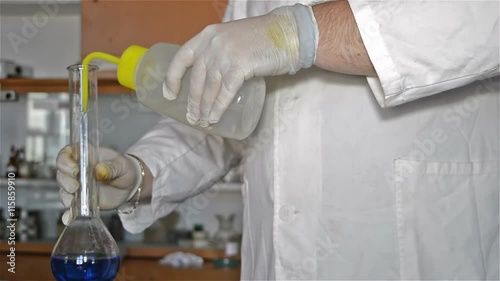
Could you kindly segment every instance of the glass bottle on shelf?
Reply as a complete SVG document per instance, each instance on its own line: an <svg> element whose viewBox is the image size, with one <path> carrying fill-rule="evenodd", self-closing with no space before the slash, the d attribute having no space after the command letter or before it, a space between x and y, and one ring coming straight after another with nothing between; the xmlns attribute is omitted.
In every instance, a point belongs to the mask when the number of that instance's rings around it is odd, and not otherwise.
<svg viewBox="0 0 500 281"><path fill-rule="evenodd" d="M13 217L15 224L15 241L19 241L21 237L21 216L22 208L18 207L15 207L14 211L14 215Z"/></svg>
<svg viewBox="0 0 500 281"><path fill-rule="evenodd" d="M31 176L31 167L30 163L26 161L25 153L25 149L26 148L22 147L19 150L18 165L18 169L19 177L22 178L30 178Z"/></svg>
<svg viewBox="0 0 500 281"><path fill-rule="evenodd" d="M240 252L240 240L241 234L234 230L233 226L234 222L235 214L217 214L216 217L219 223L219 228L214 236L214 243L216 248L225 250L222 256L214 259L214 268L237 268L240 264L239 254Z"/></svg>
<svg viewBox="0 0 500 281"><path fill-rule="evenodd" d="M19 229L18 231L20 236L19 239L22 242L24 242L28 240L28 215L27 210L23 208L24 209L21 209L20 217L17 223L19 225Z"/></svg>
<svg viewBox="0 0 500 281"><path fill-rule="evenodd" d="M0 208L0 240L2 240L6 239L7 228L6 227L6 221L4 217L3 210L4 209Z"/></svg>
<svg viewBox="0 0 500 281"><path fill-rule="evenodd" d="M11 147L11 156L10 154L8 165L7 163L6 177L10 179L9 174L14 174L14 178L17 175L18 171L18 160L19 152L15 147L13 144Z"/></svg>
<svg viewBox="0 0 500 281"><path fill-rule="evenodd" d="M207 232L204 229L204 225L202 224L195 224L194 227L192 234L193 243L193 247L198 249L205 248L209 247L210 245L210 241L209 241Z"/></svg>
<svg viewBox="0 0 500 281"><path fill-rule="evenodd" d="M28 240L34 240L41 239L41 225L40 216L38 211L30 210L32 211L28 211L27 230Z"/></svg>
<svg viewBox="0 0 500 281"><path fill-rule="evenodd" d="M118 246L101 219L98 206L99 196L97 181L94 172L94 167L98 160L99 137L97 109L97 67L89 65L77 65L68 67L69 73L69 84L71 120L71 142L73 157L79 165L79 173L77 178L80 187L75 195L72 213L76 215L64 229L53 250L51 258L51 267L54 277L59 281L68 280L79 281L90 280L111 281L115 279L120 266L120 258Z"/></svg>
<svg viewBox="0 0 500 281"><path fill-rule="evenodd" d="M219 227L214 236L213 240L215 247L221 249L225 249L227 243L236 241L239 234L235 231L233 227L235 215L233 214L217 214L216 217L218 221Z"/></svg>

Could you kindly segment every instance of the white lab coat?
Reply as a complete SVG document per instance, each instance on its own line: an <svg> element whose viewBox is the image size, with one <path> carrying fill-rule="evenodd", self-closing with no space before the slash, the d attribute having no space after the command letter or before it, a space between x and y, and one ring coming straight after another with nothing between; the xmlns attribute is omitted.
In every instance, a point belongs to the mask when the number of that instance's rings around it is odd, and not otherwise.
<svg viewBox="0 0 500 281"><path fill-rule="evenodd" d="M167 214L183 200L206 189L214 179L221 176L242 155L245 169L242 280L339 279L360 280L499 279L499 78L499 2L472 1L379 1L349 1L368 52L378 74L378 78L344 75L313 68L301 71L292 77L287 75L267 78L267 97L260 123L250 138L240 143L209 136L165 118L148 134L128 151L144 159L155 177L152 204L141 206L135 215L121 215L126 229L132 232L142 231L156 219ZM278 6L296 1L231 1L224 20L263 14Z"/></svg>

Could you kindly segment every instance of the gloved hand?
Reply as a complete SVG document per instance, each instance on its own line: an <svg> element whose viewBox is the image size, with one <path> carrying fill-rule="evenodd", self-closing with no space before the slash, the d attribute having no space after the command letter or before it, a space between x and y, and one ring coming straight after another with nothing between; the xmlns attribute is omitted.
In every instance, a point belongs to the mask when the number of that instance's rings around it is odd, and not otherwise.
<svg viewBox="0 0 500 281"><path fill-rule="evenodd" d="M140 165L136 159L127 155L121 155L113 149L101 147L98 153L101 162L95 166L95 176L99 182L99 206L101 210L107 210L116 208L132 198L135 194L139 186L141 170ZM77 178L79 171L79 166L73 157L71 145L67 145L59 153L56 160L57 168L57 173L56 177L58 185L60 189L60 198L66 210L62 218L64 224L68 224L75 216L71 207L74 203L74 196L80 187Z"/></svg>
<svg viewBox="0 0 500 281"><path fill-rule="evenodd" d="M318 39L318 28L311 7L299 4L292 6L287 6L276 9L266 15L209 26L182 46L173 59L167 71L163 91L165 98L172 100L178 96L181 84L181 80L187 68L192 67L187 113L186 119L193 125L198 124L202 127L207 127L219 121L222 115L231 103L244 82L254 77L288 74L293 74L303 68L308 68L313 64L315 59Z"/></svg>

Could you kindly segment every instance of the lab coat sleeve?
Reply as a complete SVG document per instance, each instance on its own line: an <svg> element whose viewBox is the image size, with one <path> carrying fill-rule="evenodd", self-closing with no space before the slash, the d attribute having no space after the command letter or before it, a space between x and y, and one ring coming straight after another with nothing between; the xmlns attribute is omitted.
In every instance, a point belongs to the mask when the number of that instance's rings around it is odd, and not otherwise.
<svg viewBox="0 0 500 281"><path fill-rule="evenodd" d="M207 134L187 126L171 119L162 117L156 126L131 147L127 151L143 160L151 172L154 178L153 183L152 197L150 203L140 204L136 211L131 214L119 214L125 229L132 233L138 233L143 231L159 218L166 216L187 198L198 194L209 188L217 181L226 174L228 170L238 164L240 157L237 152L238 142Z"/></svg>
<svg viewBox="0 0 500 281"><path fill-rule="evenodd" d="M357 23L364 45L379 77L368 77L368 82L381 107L390 107L466 85L470 83L499 75L499 1L374 1L348 0Z"/></svg>

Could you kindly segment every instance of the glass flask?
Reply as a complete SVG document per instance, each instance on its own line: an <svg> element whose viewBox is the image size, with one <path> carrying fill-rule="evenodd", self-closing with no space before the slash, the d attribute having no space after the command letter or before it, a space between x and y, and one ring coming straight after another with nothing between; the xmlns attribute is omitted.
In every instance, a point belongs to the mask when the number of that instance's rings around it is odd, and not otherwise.
<svg viewBox="0 0 500 281"><path fill-rule="evenodd" d="M94 173L94 167L98 160L99 138L98 134L97 85L97 67L90 65L75 65L69 67L70 120L71 124L70 132L73 157L79 165L79 173L77 177L80 187L75 197L72 209L74 219L65 227L53 250L51 258L51 269L56 280L63 281L111 281L115 279L120 266L120 258L118 246L100 217L98 205L99 200L98 196L97 183Z"/></svg>
<svg viewBox="0 0 500 281"><path fill-rule="evenodd" d="M235 242L238 238L239 234L233 229L233 224L235 216L234 214L217 214L216 217L218 221L219 227L217 231L214 236L213 241L215 247L221 249L225 249L227 242Z"/></svg>

